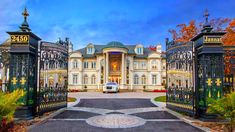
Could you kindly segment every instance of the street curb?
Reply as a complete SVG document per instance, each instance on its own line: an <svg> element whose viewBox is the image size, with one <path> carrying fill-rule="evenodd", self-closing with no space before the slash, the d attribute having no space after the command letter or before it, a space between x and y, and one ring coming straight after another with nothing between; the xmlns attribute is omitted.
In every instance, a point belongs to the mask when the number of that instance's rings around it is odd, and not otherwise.
<svg viewBox="0 0 235 132"><path fill-rule="evenodd" d="M189 119L184 118L184 115L181 114L167 108L166 107L166 106L165 103L159 102L154 101L154 98L153 98L149 101L152 101L150 102L157 106L163 107L163 103L165 106L165 108L162 109L164 110L175 116L184 122L190 125L206 132L210 132L211 131L210 128L198 126L192 123L193 121Z"/></svg>
<svg viewBox="0 0 235 132"><path fill-rule="evenodd" d="M67 108L73 107L74 106L80 102L80 98L76 97L72 97L77 99L76 100L75 102L71 102L67 104Z"/></svg>
<svg viewBox="0 0 235 132"><path fill-rule="evenodd" d="M210 132L211 131L210 128L198 126L192 123L195 122L189 119L184 118L184 115L181 114L167 108L166 107L167 112L168 112L174 115L182 120L187 123L193 126L206 132ZM197 119L194 120L197 121Z"/></svg>
<svg viewBox="0 0 235 132"><path fill-rule="evenodd" d="M67 108L62 108L58 110L57 110L51 114L40 119L42 120L40 121L39 122L27 127L27 131L28 131L33 128L46 122L47 120L48 122L48 119L53 117L61 113L68 108L66 107Z"/></svg>

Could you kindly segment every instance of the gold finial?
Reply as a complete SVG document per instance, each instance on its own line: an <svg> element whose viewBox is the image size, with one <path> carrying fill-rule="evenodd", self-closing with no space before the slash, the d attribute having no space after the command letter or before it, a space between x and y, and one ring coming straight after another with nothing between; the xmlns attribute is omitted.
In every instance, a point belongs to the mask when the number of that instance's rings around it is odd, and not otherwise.
<svg viewBox="0 0 235 132"><path fill-rule="evenodd" d="M23 11L22 16L23 14L25 21L29 15L29 14L26 7L25 6L24 13Z"/></svg>

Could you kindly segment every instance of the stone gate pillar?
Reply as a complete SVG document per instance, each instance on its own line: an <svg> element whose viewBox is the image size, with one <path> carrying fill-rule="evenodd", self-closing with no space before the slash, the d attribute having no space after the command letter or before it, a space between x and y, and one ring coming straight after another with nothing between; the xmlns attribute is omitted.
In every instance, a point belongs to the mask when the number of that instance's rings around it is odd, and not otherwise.
<svg viewBox="0 0 235 132"><path fill-rule="evenodd" d="M36 105L37 85L38 77L37 79L38 63L38 41L41 39L33 33L31 31L27 22L27 16L30 16L29 15L26 8L22 14L24 17L24 21L20 27L20 31L12 32L7 32L10 36L11 43L10 50L10 67L9 74L10 72L9 78L10 82L9 86L9 90L12 91L18 89L23 89L26 93L26 94L22 99L21 97L20 103L23 105L16 111L16 116L20 118L26 118L31 116L35 113L34 109Z"/></svg>
<svg viewBox="0 0 235 132"><path fill-rule="evenodd" d="M194 55L195 53L194 59L195 67L194 71L195 95L195 102L196 112L197 116L206 116L206 112L207 106L208 105L207 100L208 98L212 98L216 99L221 98L222 95L223 97L223 90L222 92L223 86L222 84L223 80L223 69L224 71L223 62L223 53L222 36L226 33L224 32L215 32L211 30L213 29L211 26L208 22L208 16L209 16L208 12L205 13L206 21L200 34L199 34L192 39L193 43Z"/></svg>

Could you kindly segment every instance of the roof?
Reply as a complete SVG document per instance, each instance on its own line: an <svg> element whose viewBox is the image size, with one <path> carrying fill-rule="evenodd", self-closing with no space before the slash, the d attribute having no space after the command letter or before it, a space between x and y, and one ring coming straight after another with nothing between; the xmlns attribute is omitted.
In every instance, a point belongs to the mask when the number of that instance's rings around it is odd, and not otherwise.
<svg viewBox="0 0 235 132"><path fill-rule="evenodd" d="M127 48L124 46L125 45L120 42L116 41L112 41L108 43L105 47L106 48L114 48L112 47L117 48Z"/></svg>
<svg viewBox="0 0 235 132"><path fill-rule="evenodd" d="M117 48L124 48L128 49L128 52L126 53L135 55L135 58L147 58L150 53L155 52L153 51L152 51L147 48L143 48L143 52L145 52L141 55L139 55L135 53L135 49L136 45L125 45L121 43L116 41L111 41L113 42L110 42L106 45L94 45L95 51L95 53L93 54L87 54L87 51L85 46L84 48L74 51L75 52L80 52L84 58L94 58L97 54L101 54L104 48L108 48L112 47Z"/></svg>

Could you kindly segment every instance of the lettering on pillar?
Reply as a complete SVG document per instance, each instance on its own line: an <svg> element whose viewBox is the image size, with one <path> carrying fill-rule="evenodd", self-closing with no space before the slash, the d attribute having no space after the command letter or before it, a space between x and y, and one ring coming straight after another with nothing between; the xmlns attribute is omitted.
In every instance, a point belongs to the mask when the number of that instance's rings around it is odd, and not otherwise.
<svg viewBox="0 0 235 132"><path fill-rule="evenodd" d="M11 43L18 44L28 44L29 42L29 35L11 35Z"/></svg>
<svg viewBox="0 0 235 132"><path fill-rule="evenodd" d="M206 36L205 35L204 40L203 42L206 43L222 43L221 37L210 36Z"/></svg>

